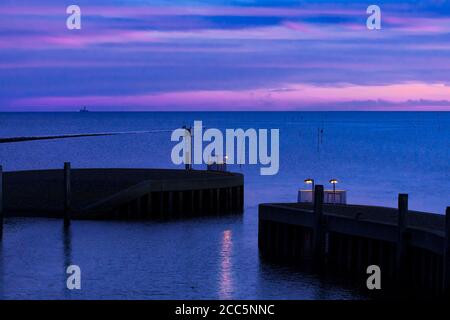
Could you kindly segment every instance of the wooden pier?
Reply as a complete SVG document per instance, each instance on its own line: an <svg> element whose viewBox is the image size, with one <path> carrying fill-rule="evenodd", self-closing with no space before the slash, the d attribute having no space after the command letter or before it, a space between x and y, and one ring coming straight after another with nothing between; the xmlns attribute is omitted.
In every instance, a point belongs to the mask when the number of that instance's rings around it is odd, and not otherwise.
<svg viewBox="0 0 450 320"><path fill-rule="evenodd" d="M367 266L376 265L381 269L384 288L414 294L433 296L448 295L450 288L450 254L449 250L450 222L450 208L446 209L446 216L408 210L408 197L404 194L399 195L398 208L391 208L356 205L323 205L323 186L315 186L315 204L260 204L259 209L259 247L262 257L272 260L300 264L310 263L318 270L329 270L358 280L367 279ZM364 288L365 282L359 281Z"/></svg>
<svg viewBox="0 0 450 320"><path fill-rule="evenodd" d="M6 217L11 216L63 218L68 225L71 219L160 219L197 216L210 214L237 213L242 212L244 197L243 175L237 173L194 170L144 169L71 169L70 164L66 162L64 169L11 172L3 172L3 213ZM0 194L0 223L2 215Z"/></svg>

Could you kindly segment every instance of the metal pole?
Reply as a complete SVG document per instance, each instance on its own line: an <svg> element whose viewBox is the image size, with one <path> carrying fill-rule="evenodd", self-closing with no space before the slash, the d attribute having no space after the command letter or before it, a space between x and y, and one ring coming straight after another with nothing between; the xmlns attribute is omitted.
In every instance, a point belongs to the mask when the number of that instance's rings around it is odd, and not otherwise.
<svg viewBox="0 0 450 320"><path fill-rule="evenodd" d="M70 162L65 162L64 165L64 225L66 226L70 225L70 221L71 201L71 167Z"/></svg>
<svg viewBox="0 0 450 320"><path fill-rule="evenodd" d="M336 183L333 183L333 204L336 204Z"/></svg>
<svg viewBox="0 0 450 320"><path fill-rule="evenodd" d="M405 272L406 256L406 235L407 225L408 203L408 194L399 194L398 199L398 228L397 251L396 258L397 278L401 286L406 278Z"/></svg>

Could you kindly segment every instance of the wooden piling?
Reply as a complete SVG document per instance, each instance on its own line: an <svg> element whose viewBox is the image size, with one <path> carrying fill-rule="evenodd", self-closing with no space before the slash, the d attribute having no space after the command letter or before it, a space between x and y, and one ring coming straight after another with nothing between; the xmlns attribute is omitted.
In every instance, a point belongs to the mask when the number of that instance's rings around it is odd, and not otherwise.
<svg viewBox="0 0 450 320"><path fill-rule="evenodd" d="M169 218L173 218L174 214L174 200L173 191L169 191L168 194L168 216Z"/></svg>
<svg viewBox="0 0 450 320"><path fill-rule="evenodd" d="M314 238L313 242L314 258L317 263L323 261L324 243L323 217L323 208L324 190L323 185L316 185L314 195Z"/></svg>
<svg viewBox="0 0 450 320"><path fill-rule="evenodd" d="M204 211L203 198L203 190L198 190L198 210L200 214L203 214L204 213L203 209Z"/></svg>
<svg viewBox="0 0 450 320"><path fill-rule="evenodd" d="M4 222L3 207L3 168L0 164L0 240L2 239L3 235L3 226Z"/></svg>
<svg viewBox="0 0 450 320"><path fill-rule="evenodd" d="M178 198L178 214L179 216L183 216L184 214L184 210L183 195L183 191L179 191L177 192Z"/></svg>
<svg viewBox="0 0 450 320"><path fill-rule="evenodd" d="M240 198L239 203L240 207L238 208L242 209L244 208L245 194L244 186L243 185L239 187L240 195L239 200Z"/></svg>
<svg viewBox="0 0 450 320"><path fill-rule="evenodd" d="M164 191L160 190L162 191L158 192L159 200L159 210L158 214L160 219L164 218L165 214L165 210L166 210L164 203Z"/></svg>
<svg viewBox="0 0 450 320"><path fill-rule="evenodd" d="M149 204L149 194L145 194L145 195L141 197L140 202L141 202L140 207L141 212L140 213L140 217L141 219L145 219L148 218Z"/></svg>
<svg viewBox="0 0 450 320"><path fill-rule="evenodd" d="M66 226L70 225L71 213L71 166L70 162L65 162L64 165L64 225Z"/></svg>
<svg viewBox="0 0 450 320"><path fill-rule="evenodd" d="M195 212L196 214L196 209L195 194L195 190L191 190L190 193L190 212L191 216L194 216Z"/></svg>
<svg viewBox="0 0 450 320"><path fill-rule="evenodd" d="M155 214L155 209L156 201L155 196L153 192L149 192L148 197L148 206L147 217L150 218L154 218Z"/></svg>
<svg viewBox="0 0 450 320"><path fill-rule="evenodd" d="M396 272L397 280L403 282L405 278L406 256L407 241L406 240L407 218L408 210L408 194L399 194L398 199L398 232L396 258Z"/></svg>
<svg viewBox="0 0 450 320"><path fill-rule="evenodd" d="M208 200L209 198L208 205L208 213L210 213L210 214L214 212L214 191L213 189L209 189L208 192L209 193Z"/></svg>
<svg viewBox="0 0 450 320"><path fill-rule="evenodd" d="M446 207L445 224L445 232L444 255L444 266L443 270L444 272L443 276L444 286L443 284L444 293L447 297L450 296L450 207Z"/></svg>
<svg viewBox="0 0 450 320"><path fill-rule="evenodd" d="M216 195L216 211L218 214L221 210L221 205L220 200L221 202L220 190L218 187L215 191Z"/></svg>

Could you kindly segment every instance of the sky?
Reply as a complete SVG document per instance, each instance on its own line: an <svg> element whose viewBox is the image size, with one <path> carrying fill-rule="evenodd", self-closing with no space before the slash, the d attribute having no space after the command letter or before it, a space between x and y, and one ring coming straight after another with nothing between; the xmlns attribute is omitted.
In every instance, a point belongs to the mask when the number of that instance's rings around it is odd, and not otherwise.
<svg viewBox="0 0 450 320"><path fill-rule="evenodd" d="M84 106L93 111L144 111L291 110L337 111L341 110L450 111L450 1L438 0L409 1L279 0L184 0L180 1L142 0L0 0L0 111L76 111ZM66 8L73 3L81 8L81 30L69 30L66 26ZM381 30L368 30L366 8L373 3L381 7Z"/></svg>

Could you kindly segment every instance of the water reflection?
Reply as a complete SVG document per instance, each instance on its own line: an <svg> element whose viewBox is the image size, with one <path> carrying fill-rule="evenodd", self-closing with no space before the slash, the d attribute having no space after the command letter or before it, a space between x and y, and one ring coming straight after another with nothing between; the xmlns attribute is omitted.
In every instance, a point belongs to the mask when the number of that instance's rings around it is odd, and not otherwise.
<svg viewBox="0 0 450 320"><path fill-rule="evenodd" d="M72 235L71 228L69 227L64 226L63 231L63 238L64 258L64 269L65 271L70 264L71 266L72 254Z"/></svg>
<svg viewBox="0 0 450 320"><path fill-rule="evenodd" d="M222 235L221 249L220 254L220 272L219 295L219 299L232 299L232 294L234 289L233 285L232 272L232 251L233 247L232 236L232 230L225 230Z"/></svg>
<svg viewBox="0 0 450 320"><path fill-rule="evenodd" d="M66 270L72 263L72 236L71 227L69 226L64 226L63 229L63 264L63 271L64 269L63 276L64 274L63 281L63 291L67 299L68 297L69 299L70 290L67 290L66 284L67 278Z"/></svg>

